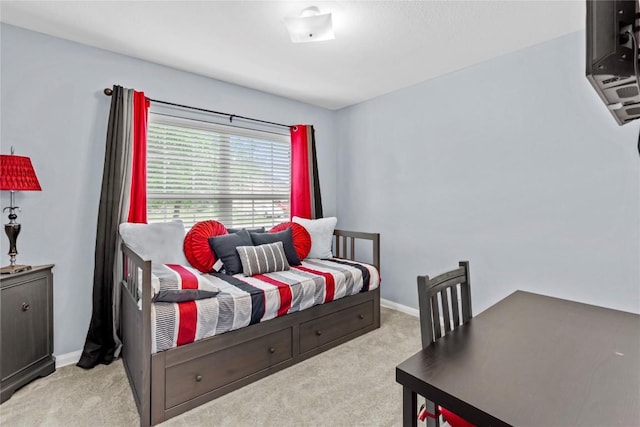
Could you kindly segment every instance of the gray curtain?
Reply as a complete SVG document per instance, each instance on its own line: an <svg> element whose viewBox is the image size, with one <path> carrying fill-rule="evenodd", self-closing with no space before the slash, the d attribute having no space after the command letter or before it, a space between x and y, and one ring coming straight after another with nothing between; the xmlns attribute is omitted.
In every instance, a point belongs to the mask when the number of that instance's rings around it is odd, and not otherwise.
<svg viewBox="0 0 640 427"><path fill-rule="evenodd" d="M311 158L310 164L311 172L311 182L313 187L312 204L312 219L323 218L323 212L320 188L320 184L317 160L316 147L315 130L313 126L310 126L311 139L310 137L311 144L311 148L309 151Z"/></svg>
<svg viewBox="0 0 640 427"><path fill-rule="evenodd" d="M88 369L100 364L108 364L118 357L121 345L119 338L119 313L120 291L117 281L117 275L122 261L118 255L120 240L118 229L120 223L126 221L128 213L133 141L132 133L133 111L133 90L114 85L112 95L106 141L104 166L96 235L93 287L93 311L82 355L76 366Z"/></svg>

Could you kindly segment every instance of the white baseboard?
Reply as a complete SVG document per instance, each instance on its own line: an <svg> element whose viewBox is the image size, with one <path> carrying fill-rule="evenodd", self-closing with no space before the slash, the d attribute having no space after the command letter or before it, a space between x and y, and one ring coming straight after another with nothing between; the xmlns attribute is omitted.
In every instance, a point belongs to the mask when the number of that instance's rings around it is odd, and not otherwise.
<svg viewBox="0 0 640 427"><path fill-rule="evenodd" d="M82 354L82 350L78 350L73 352L54 356L56 357L55 366L56 364L56 369L60 368L64 366L75 364L79 361Z"/></svg>
<svg viewBox="0 0 640 427"><path fill-rule="evenodd" d="M415 317L419 317L419 310L414 308L409 307L398 303L381 298L380 303L382 307L393 309Z"/></svg>

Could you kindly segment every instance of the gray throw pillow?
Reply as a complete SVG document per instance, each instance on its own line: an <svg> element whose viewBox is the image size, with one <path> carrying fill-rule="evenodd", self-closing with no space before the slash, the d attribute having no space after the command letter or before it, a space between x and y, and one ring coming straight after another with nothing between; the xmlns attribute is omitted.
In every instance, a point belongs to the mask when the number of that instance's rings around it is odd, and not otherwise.
<svg viewBox="0 0 640 427"><path fill-rule="evenodd" d="M212 291L196 289L183 289L185 290L165 291L159 291L153 299L154 302L162 302L175 303L188 301L192 301L215 297L219 294L219 291Z"/></svg>
<svg viewBox="0 0 640 427"><path fill-rule="evenodd" d="M283 243L283 246L289 265L301 265L301 264L293 243L292 228L288 228L280 232L270 233L250 233L253 244L258 245L273 243L280 241Z"/></svg>
<svg viewBox="0 0 640 427"><path fill-rule="evenodd" d="M263 274L272 272L289 270L289 265L283 247L282 242L279 241L274 243L257 246L239 246L236 248L241 260L244 275L249 277L258 274Z"/></svg>
<svg viewBox="0 0 640 427"><path fill-rule="evenodd" d="M265 227L257 227L249 228L243 227L241 228L227 228L228 233L237 233L238 231L245 230L249 232L250 233L262 233L266 232Z"/></svg>
<svg viewBox="0 0 640 427"><path fill-rule="evenodd" d="M152 298L154 302L179 302L196 300L214 297L219 293L218 289L210 283L206 276L200 274L198 270L184 265L168 264L152 264L152 277L151 282ZM142 283L141 271L139 277L139 283ZM139 292L142 293L141 287Z"/></svg>
<svg viewBox="0 0 640 427"><path fill-rule="evenodd" d="M209 244L217 259L220 259L224 265L225 273L229 275L233 275L242 272L242 265L236 247L241 246L252 246L253 244L249 232L245 230L241 230L236 233L228 234L209 238Z"/></svg>

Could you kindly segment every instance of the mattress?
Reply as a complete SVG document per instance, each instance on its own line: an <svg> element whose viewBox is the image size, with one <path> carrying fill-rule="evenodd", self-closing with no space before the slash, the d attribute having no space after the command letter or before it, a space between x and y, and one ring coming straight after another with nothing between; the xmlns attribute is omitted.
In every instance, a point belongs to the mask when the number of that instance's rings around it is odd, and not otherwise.
<svg viewBox="0 0 640 427"><path fill-rule="evenodd" d="M291 266L290 270L247 277L242 274L231 276L220 273L214 273L202 275L220 292L216 297L176 303L156 302L151 306L152 354L254 324L362 292L372 291L380 285L380 275L374 266L354 261L333 258L331 259L305 259L300 266Z"/></svg>

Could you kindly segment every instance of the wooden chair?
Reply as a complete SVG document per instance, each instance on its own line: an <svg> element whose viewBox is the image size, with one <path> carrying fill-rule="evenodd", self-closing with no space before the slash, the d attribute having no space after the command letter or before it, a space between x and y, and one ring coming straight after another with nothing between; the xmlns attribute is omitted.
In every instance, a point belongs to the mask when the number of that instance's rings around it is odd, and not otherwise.
<svg viewBox="0 0 640 427"><path fill-rule="evenodd" d="M418 276L417 280L422 347L426 348L440 338L451 332L470 320L472 316L469 269L469 261L459 261L459 268L442 274L430 279L429 276ZM439 427L439 416L441 413L452 427L472 425L444 408L438 407L432 402L426 401L427 418L427 426Z"/></svg>

